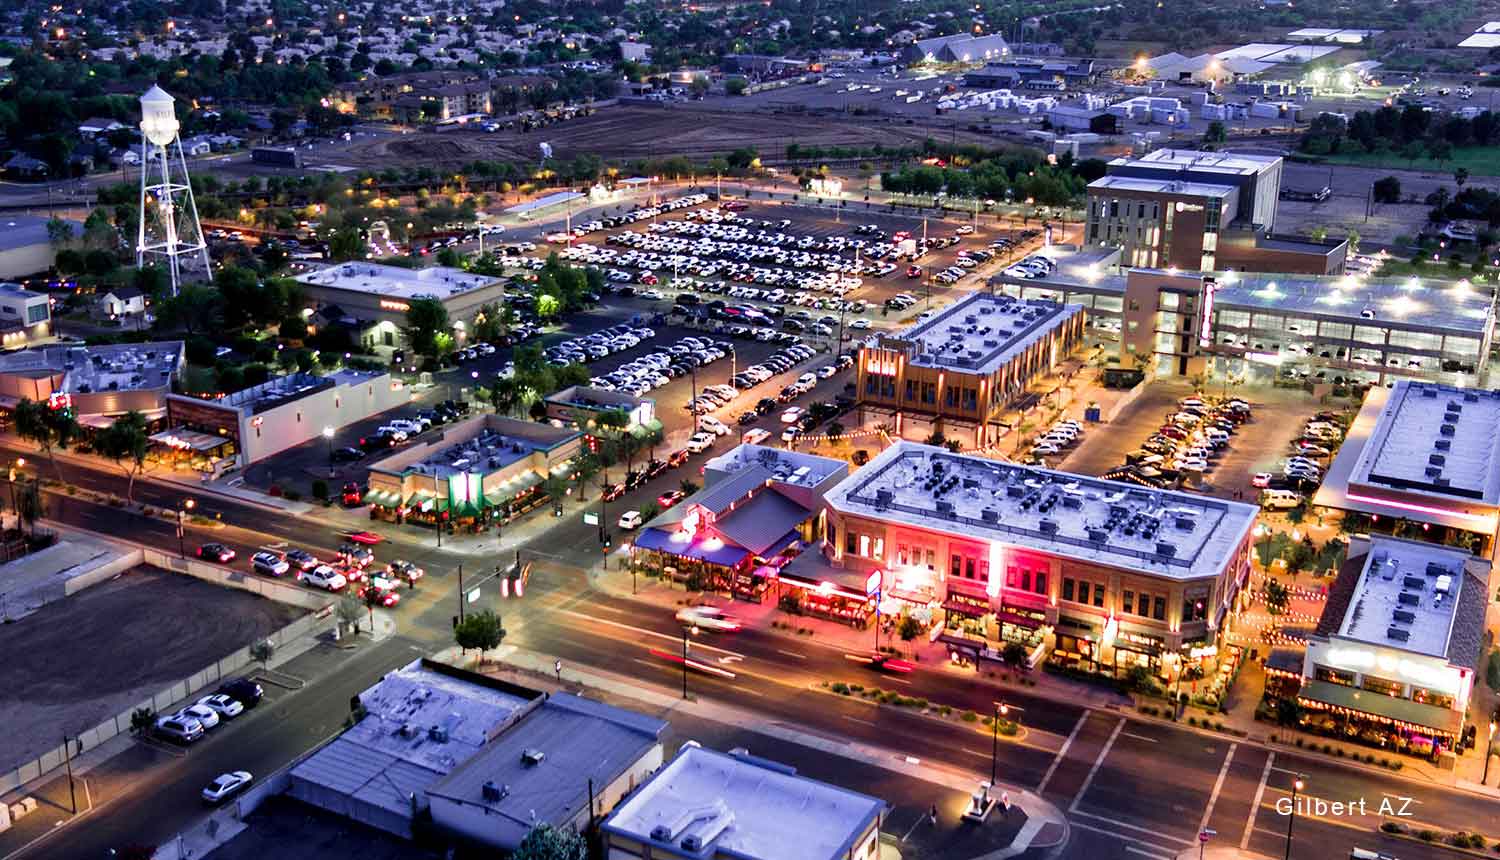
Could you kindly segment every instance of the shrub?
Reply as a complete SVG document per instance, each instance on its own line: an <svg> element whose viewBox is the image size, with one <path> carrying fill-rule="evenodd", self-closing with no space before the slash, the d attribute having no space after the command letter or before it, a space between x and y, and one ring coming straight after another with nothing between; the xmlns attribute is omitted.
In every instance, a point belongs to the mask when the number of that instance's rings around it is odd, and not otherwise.
<svg viewBox="0 0 1500 860"><path fill-rule="evenodd" d="M978 716L973 710L965 710L960 717L963 721L970 723L976 722L978 720Z"/></svg>
<svg viewBox="0 0 1500 860"><path fill-rule="evenodd" d="M1331 744L1324 744L1322 747L1322 752L1325 754L1332 754L1333 750Z"/></svg>
<svg viewBox="0 0 1500 860"><path fill-rule="evenodd" d="M864 689L863 685L859 684L849 684L848 687L851 691L858 692L862 691Z"/></svg>
<svg viewBox="0 0 1500 860"><path fill-rule="evenodd" d="M1304 740L1300 737L1296 737L1295 740L1295 744L1298 748L1302 748L1304 744Z"/></svg>
<svg viewBox="0 0 1500 860"><path fill-rule="evenodd" d="M842 682L838 682L833 684L831 688L834 693L841 695L848 695L850 691L850 686Z"/></svg>
<svg viewBox="0 0 1500 860"><path fill-rule="evenodd" d="M321 500L327 499L329 495L329 487L327 481L322 479L315 479L311 485L311 493L314 498Z"/></svg>
<svg viewBox="0 0 1500 860"><path fill-rule="evenodd" d="M917 708L925 710L929 707L929 701L925 698L916 698L913 703Z"/></svg>
<svg viewBox="0 0 1500 860"><path fill-rule="evenodd" d="M1382 823L1380 828L1383 832L1392 834L1404 832L1404 827L1398 823L1389 821Z"/></svg>
<svg viewBox="0 0 1500 860"><path fill-rule="evenodd" d="M1438 834L1434 831L1429 829L1423 829L1416 832L1416 836L1420 839L1427 842L1433 842L1438 838Z"/></svg>
<svg viewBox="0 0 1500 860"><path fill-rule="evenodd" d="M1335 754L1339 757L1345 757L1346 753L1344 749L1341 747L1335 749Z"/></svg>
<svg viewBox="0 0 1500 860"><path fill-rule="evenodd" d="M1190 726L1197 726L1197 718L1193 716L1188 716L1186 719L1187 724Z"/></svg>
<svg viewBox="0 0 1500 860"><path fill-rule="evenodd" d="M938 707L938 711L941 715L946 717L950 715L952 711L951 707L945 704Z"/></svg>

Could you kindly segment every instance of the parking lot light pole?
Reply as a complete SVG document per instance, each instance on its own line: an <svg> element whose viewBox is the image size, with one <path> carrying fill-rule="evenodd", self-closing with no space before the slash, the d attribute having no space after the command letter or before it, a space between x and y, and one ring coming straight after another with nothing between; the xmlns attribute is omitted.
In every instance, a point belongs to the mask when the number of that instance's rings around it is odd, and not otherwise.
<svg viewBox="0 0 1500 860"><path fill-rule="evenodd" d="M1493 719L1489 721L1488 730L1488 738L1484 755L1484 768L1481 783L1487 786L1489 762L1492 752L1493 740L1497 730L1497 721Z"/></svg>
<svg viewBox="0 0 1500 860"><path fill-rule="evenodd" d="M333 442L335 430L331 425L323 426L322 434L326 441L328 454L328 469L330 478L335 476L333 449Z"/></svg>
<svg viewBox="0 0 1500 860"><path fill-rule="evenodd" d="M682 670L682 697L685 701L688 697L688 671L689 637L697 634L698 630L697 626L684 626L683 631Z"/></svg>
<svg viewBox="0 0 1500 860"><path fill-rule="evenodd" d="M17 517L17 527L19 531L19 508L17 502L14 485L20 469L24 468L26 461L24 457L17 457L9 471L8 476L8 480L13 511Z"/></svg>
<svg viewBox="0 0 1500 860"><path fill-rule="evenodd" d="M185 534L184 515L186 511L191 511L195 506L195 500L188 498L180 501L177 510L177 536L179 543L179 553L181 557L185 558Z"/></svg>

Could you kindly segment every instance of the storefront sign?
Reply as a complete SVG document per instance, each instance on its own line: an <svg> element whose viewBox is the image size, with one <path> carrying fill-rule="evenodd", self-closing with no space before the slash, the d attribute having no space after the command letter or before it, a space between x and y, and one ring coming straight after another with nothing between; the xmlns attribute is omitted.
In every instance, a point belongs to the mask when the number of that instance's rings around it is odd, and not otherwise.
<svg viewBox="0 0 1500 860"><path fill-rule="evenodd" d="M1197 660L1212 657L1217 655L1218 649L1216 645L1194 647L1189 650L1189 658Z"/></svg>
<svg viewBox="0 0 1500 860"><path fill-rule="evenodd" d="M880 593L882 582L882 570L876 570L871 572L866 581L865 588L867 597L872 597Z"/></svg>
<svg viewBox="0 0 1500 860"><path fill-rule="evenodd" d="M1204 277L1202 283L1202 289L1198 343L1200 347L1207 347L1213 344L1213 335L1212 328L1214 304L1214 298L1216 290L1216 280L1211 277Z"/></svg>
<svg viewBox="0 0 1500 860"><path fill-rule="evenodd" d="M599 524L599 517L597 512L591 511L587 511L583 513L583 521L585 525L596 526Z"/></svg>
<svg viewBox="0 0 1500 860"><path fill-rule="evenodd" d="M1370 670L1397 675L1407 680L1419 683L1428 688L1445 692L1455 692L1458 686L1451 672L1390 654L1377 654L1374 650L1355 648L1331 648L1327 653L1327 661L1335 667L1362 672Z"/></svg>
<svg viewBox="0 0 1500 860"><path fill-rule="evenodd" d="M379 301L379 307L383 310L402 312L406 312L410 309L409 303L385 299Z"/></svg>

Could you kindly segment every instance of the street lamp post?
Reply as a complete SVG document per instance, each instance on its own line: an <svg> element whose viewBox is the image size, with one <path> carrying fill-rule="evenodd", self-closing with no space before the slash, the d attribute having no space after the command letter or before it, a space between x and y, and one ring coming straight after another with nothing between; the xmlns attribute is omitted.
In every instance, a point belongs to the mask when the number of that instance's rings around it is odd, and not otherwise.
<svg viewBox="0 0 1500 860"><path fill-rule="evenodd" d="M8 480L12 505L12 509L17 518L17 527L19 531L20 518L19 509L15 493L14 485L18 475L18 470L24 468L26 461L24 457L17 457L9 471L8 476Z"/></svg>
<svg viewBox="0 0 1500 860"><path fill-rule="evenodd" d="M1493 743L1493 739L1497 730L1497 721L1493 719L1489 721L1488 730L1488 738L1484 755L1484 768L1481 783L1487 785L1489 762Z"/></svg>
<svg viewBox="0 0 1500 860"><path fill-rule="evenodd" d="M1299 775L1293 782L1292 802L1287 829L1284 860L1290 860L1293 835L1293 826L1295 821L1297 809L1297 796L1305 786L1303 778Z"/></svg>
<svg viewBox="0 0 1500 860"><path fill-rule="evenodd" d="M334 477L335 473L333 451L333 441L335 433L335 429L330 425L323 427L322 434L325 439L327 444L328 460L328 470L330 478Z"/></svg>
<svg viewBox="0 0 1500 860"><path fill-rule="evenodd" d="M194 499L189 498L180 501L176 511L177 515L177 536L179 543L179 553L181 557L185 558L185 531L184 518L185 512L190 511L195 507L196 503Z"/></svg>
<svg viewBox="0 0 1500 860"><path fill-rule="evenodd" d="M688 697L688 669L689 641L690 635L696 635L698 631L697 626L685 626L683 629L682 670L682 697L685 701Z"/></svg>

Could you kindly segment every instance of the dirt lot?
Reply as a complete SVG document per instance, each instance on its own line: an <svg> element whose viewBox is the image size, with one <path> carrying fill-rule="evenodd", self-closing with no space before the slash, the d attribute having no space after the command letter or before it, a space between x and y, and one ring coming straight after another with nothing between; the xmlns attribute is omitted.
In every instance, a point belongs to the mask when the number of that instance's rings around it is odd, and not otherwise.
<svg viewBox="0 0 1500 860"><path fill-rule="evenodd" d="M0 746L0 769L8 769L56 745L63 734L85 730L217 659L291 622L299 612L294 608L187 577L143 567L62 601L55 602L18 623L0 626L0 653L5 655L5 680L0 698L0 724L6 727L7 742Z"/></svg>
<svg viewBox="0 0 1500 860"><path fill-rule="evenodd" d="M606 159L631 159L680 155L700 159L748 145L766 156L782 156L788 143L834 146L913 145L932 135L952 136L951 122L934 125L930 120L912 121L897 117L865 118L852 116L718 110L690 104L666 106L623 106L604 109L590 116L564 121L550 127L526 133L512 130L490 133L479 131L434 132L382 138L353 146L331 158L341 164L376 169L399 164L456 165L482 158L529 163L539 158L538 143L549 142L559 159L594 153ZM960 131L957 138L965 143L980 140Z"/></svg>
<svg viewBox="0 0 1500 860"><path fill-rule="evenodd" d="M1308 235L1315 227L1325 228L1329 237L1342 237L1352 229L1359 233L1361 251L1372 252L1393 242L1397 235L1415 236L1425 224L1430 207L1419 203L1374 206L1371 214L1366 218L1368 196L1374 182L1392 174L1400 179L1403 198L1415 197L1419 201L1438 188L1445 186L1451 193L1455 188L1451 172L1392 170L1345 166L1316 165L1285 162L1282 187L1312 191L1325 185L1333 189L1333 196L1323 203L1280 201L1277 212L1276 233ZM1470 182L1479 187L1493 187L1493 180L1478 178Z"/></svg>

